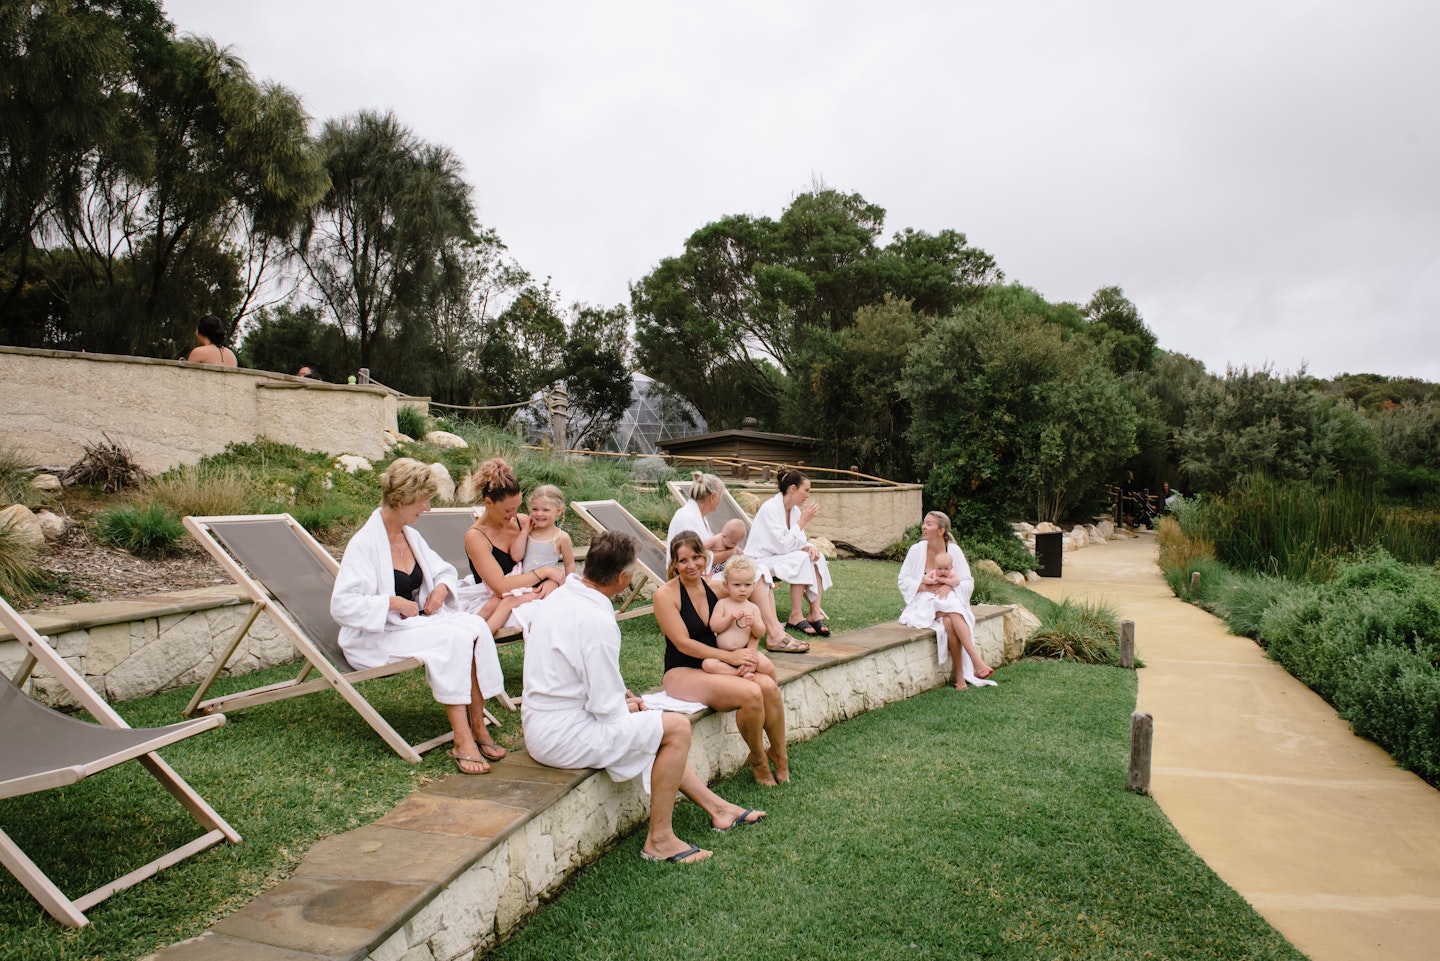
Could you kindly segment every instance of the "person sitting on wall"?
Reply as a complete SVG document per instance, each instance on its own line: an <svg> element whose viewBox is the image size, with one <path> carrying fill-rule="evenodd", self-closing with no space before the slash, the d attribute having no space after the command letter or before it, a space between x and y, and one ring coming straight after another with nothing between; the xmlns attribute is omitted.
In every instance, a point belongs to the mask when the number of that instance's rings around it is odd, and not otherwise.
<svg viewBox="0 0 1440 961"><path fill-rule="evenodd" d="M637 550L634 540L624 532L608 531L598 534L589 546L583 574L572 574L546 600L523 609L526 632L522 718L526 746L532 757L544 765L568 769L604 768L616 782L642 775L642 787L651 795L649 825L640 856L647 860L688 865L711 857L712 852L678 838L671 823L677 790L705 809L715 830L726 831L752 825L766 817L765 811L742 808L723 799L707 786L687 761L692 735L691 722L684 715L650 710L626 687L619 669L621 634L610 601L629 586Z"/></svg>
<svg viewBox="0 0 1440 961"><path fill-rule="evenodd" d="M238 367L238 361L233 351L224 346L225 332L223 322L214 314L207 314L197 322L195 334L198 345L190 351L186 359L190 362L232 367Z"/></svg>

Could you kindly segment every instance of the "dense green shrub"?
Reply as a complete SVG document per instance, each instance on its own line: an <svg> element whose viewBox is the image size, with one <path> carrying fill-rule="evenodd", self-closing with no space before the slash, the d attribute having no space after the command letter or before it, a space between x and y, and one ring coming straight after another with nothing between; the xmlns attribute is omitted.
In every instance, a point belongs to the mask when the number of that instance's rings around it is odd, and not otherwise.
<svg viewBox="0 0 1440 961"><path fill-rule="evenodd" d="M417 440L422 439L431 428L429 418L415 407L407 404L399 406L397 410L397 425L400 433Z"/></svg>
<svg viewBox="0 0 1440 961"><path fill-rule="evenodd" d="M1090 664L1119 664L1119 619L1114 610L1105 604L1079 603L1067 597L1053 610L1037 614L1041 620L1041 627L1034 631L1026 642L1025 653L1029 656L1068 660Z"/></svg>
<svg viewBox="0 0 1440 961"><path fill-rule="evenodd" d="M1440 647L1422 642L1414 649L1399 647L1380 647L1353 662L1347 682L1338 688L1335 703L1341 715L1351 722L1356 733L1386 747L1400 765L1414 771L1431 783L1440 785L1440 671L1435 667L1440 661Z"/></svg>
<svg viewBox="0 0 1440 961"><path fill-rule="evenodd" d="M99 515L95 523L96 534L102 542L140 556L156 557L166 555L187 535L182 522L161 503L151 502L143 506L126 505L110 509Z"/></svg>
<svg viewBox="0 0 1440 961"><path fill-rule="evenodd" d="M1229 574L1227 582L1221 587L1216 603L1217 611L1227 619L1230 630L1236 634L1259 639L1261 619L1272 605L1295 589L1293 583L1280 578L1263 575L1251 575Z"/></svg>

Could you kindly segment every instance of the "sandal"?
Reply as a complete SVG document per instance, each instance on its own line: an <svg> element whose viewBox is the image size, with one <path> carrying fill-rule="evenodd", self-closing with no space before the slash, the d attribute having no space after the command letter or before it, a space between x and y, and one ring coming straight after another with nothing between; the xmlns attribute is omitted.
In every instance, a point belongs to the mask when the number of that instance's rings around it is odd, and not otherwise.
<svg viewBox="0 0 1440 961"><path fill-rule="evenodd" d="M792 623L787 622L785 626L787 630L795 630L807 636L816 636L818 632L814 625L808 620L802 618L800 622Z"/></svg>
<svg viewBox="0 0 1440 961"><path fill-rule="evenodd" d="M455 749L451 749L446 753L454 760L458 772L463 775L474 776L488 774L490 770L489 764L482 758L472 757L459 754ZM482 769L477 771L467 770L461 765L468 764L479 764Z"/></svg>
<svg viewBox="0 0 1440 961"><path fill-rule="evenodd" d="M801 654L806 653L810 650L810 646L807 642L782 635L778 640L767 638L766 646L769 651L776 652Z"/></svg>
<svg viewBox="0 0 1440 961"><path fill-rule="evenodd" d="M824 618L817 618L811 622L816 634L822 637L827 637L831 636L831 632Z"/></svg>
<svg viewBox="0 0 1440 961"><path fill-rule="evenodd" d="M478 743L478 747L480 752L485 759L492 762L501 760L507 756L507 750L498 744L499 743Z"/></svg>

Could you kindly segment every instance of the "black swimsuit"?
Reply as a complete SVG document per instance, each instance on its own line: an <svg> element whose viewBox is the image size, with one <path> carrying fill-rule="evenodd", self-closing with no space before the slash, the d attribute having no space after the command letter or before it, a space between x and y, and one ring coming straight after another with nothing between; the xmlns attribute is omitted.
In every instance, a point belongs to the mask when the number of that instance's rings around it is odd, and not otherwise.
<svg viewBox="0 0 1440 961"><path fill-rule="evenodd" d="M683 584L677 584L680 595L680 614L688 635L691 639L712 646L716 646L716 636L705 619L701 617L691 600L689 592ZM697 658L683 652L667 637L664 661L664 669L667 673L671 669L683 667L698 669L702 667L702 658ZM717 597L706 582L702 579L701 583L704 589L708 606L712 613L717 601Z"/></svg>
<svg viewBox="0 0 1440 961"><path fill-rule="evenodd" d="M412 570L408 574L400 570L394 570L395 588L395 596L409 600L415 601L419 590L423 584L423 574L417 559Z"/></svg>
<svg viewBox="0 0 1440 961"><path fill-rule="evenodd" d="M490 545L492 555L502 570L502 576L508 576L514 569L516 562L507 551L503 551L492 543L487 536L487 541ZM474 567L473 561L469 561L469 565L472 576L477 584L484 582ZM515 521L518 530L519 528L518 516Z"/></svg>

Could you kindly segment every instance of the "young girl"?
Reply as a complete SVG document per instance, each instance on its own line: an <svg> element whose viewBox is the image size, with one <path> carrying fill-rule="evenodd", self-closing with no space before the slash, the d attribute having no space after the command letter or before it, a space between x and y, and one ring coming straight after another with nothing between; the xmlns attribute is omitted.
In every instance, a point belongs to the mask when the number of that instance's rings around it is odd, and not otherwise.
<svg viewBox="0 0 1440 961"><path fill-rule="evenodd" d="M717 658L704 658L700 667L707 673L749 676L758 673L776 676L773 664L758 648L759 639L765 635L766 629L758 606L749 600L754 588L756 572L750 560L742 555L733 557L727 564L723 575L726 594L718 599L712 611L709 626L716 636L716 645L723 650L739 650L748 646L757 652L758 660L753 669L744 671Z"/></svg>
<svg viewBox="0 0 1440 961"><path fill-rule="evenodd" d="M552 485L542 485L532 492L529 499L529 516L519 515L521 533L512 544L511 557L521 565L522 573L553 566L563 567L566 577L575 571L572 540L569 535L557 526L564 512L564 495L560 489ZM558 582L548 579L536 588L519 588L516 593L537 591L542 599L559 586Z"/></svg>

